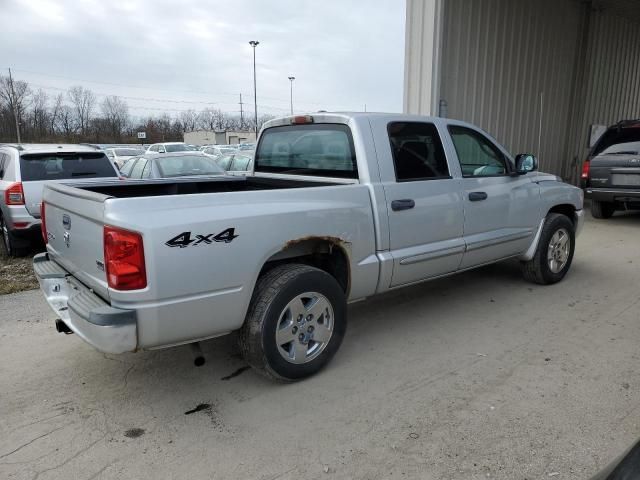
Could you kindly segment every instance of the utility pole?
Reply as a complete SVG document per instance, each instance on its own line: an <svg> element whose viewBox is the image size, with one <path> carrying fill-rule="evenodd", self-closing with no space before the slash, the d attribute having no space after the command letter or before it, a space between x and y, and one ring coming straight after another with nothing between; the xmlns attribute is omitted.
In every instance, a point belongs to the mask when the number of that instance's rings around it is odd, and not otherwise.
<svg viewBox="0 0 640 480"><path fill-rule="evenodd" d="M290 81L290 101L291 111L291 115L293 115L293 82L295 79L295 77L293 76L289 76L288 78Z"/></svg>
<svg viewBox="0 0 640 480"><path fill-rule="evenodd" d="M242 94L242 93L239 94L240 99L239 103L240 107L240 129L241 131L244 127L243 107Z"/></svg>
<svg viewBox="0 0 640 480"><path fill-rule="evenodd" d="M250 41L249 43L253 49L253 65L254 87L254 102L255 124L255 134L257 140L258 132L258 124L257 101L257 92L256 69L256 48L260 43L257 41Z"/></svg>
<svg viewBox="0 0 640 480"><path fill-rule="evenodd" d="M9 84L11 92L11 105L14 117L17 137L17 143L20 144L21 142L21 138L19 124L17 109L16 102L16 97L13 84L12 76L10 68L8 68L9 76Z"/></svg>

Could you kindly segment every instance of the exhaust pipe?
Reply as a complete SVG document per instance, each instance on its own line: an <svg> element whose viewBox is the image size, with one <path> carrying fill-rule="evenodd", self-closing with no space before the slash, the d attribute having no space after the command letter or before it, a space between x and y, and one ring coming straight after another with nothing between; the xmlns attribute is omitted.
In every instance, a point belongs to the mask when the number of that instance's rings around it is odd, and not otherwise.
<svg viewBox="0 0 640 480"><path fill-rule="evenodd" d="M57 332L66 334L67 335L72 334L74 333L63 320L59 319L55 319L55 324Z"/></svg>
<svg viewBox="0 0 640 480"><path fill-rule="evenodd" d="M200 342L197 342L189 344L191 348L193 356L194 356L194 364L197 368L205 364L206 360L204 356L204 354L199 343Z"/></svg>

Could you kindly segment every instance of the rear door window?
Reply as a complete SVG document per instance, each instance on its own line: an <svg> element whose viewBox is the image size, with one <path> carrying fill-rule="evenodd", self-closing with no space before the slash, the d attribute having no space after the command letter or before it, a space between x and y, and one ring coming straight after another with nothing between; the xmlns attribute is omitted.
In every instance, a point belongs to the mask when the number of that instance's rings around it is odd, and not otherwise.
<svg viewBox="0 0 640 480"><path fill-rule="evenodd" d="M103 152L61 153L31 154L23 154L20 158L20 173L23 181L39 181L84 178L90 178L113 177L118 176L111 162Z"/></svg>
<svg viewBox="0 0 640 480"><path fill-rule="evenodd" d="M267 128L262 134L254 160L255 170L261 172L279 173L344 178L358 178L356 158L351 132L348 126L341 124L305 124Z"/></svg>
<svg viewBox="0 0 640 480"><path fill-rule="evenodd" d="M435 125L429 123L415 122L393 122L388 125L388 129L397 181L414 181L435 179L450 178L450 175L443 146Z"/></svg>

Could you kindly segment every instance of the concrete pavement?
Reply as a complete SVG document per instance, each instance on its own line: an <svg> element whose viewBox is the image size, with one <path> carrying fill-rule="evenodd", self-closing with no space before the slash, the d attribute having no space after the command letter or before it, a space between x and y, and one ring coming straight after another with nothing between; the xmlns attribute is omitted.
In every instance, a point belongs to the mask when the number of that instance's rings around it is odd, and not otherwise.
<svg viewBox="0 0 640 480"><path fill-rule="evenodd" d="M410 288L350 307L349 332L334 361L320 375L298 384L276 385L245 369L232 337L217 339L203 344L208 362L201 368L194 367L187 347L111 357L97 352L76 337L55 333L53 314L38 291L0 297L0 478L15 479L291 479L410 478L433 479L587 479L640 436L640 334L638 286L640 282L640 215L623 215L608 221L588 221L579 242L572 270L563 283L545 288L524 282L515 263L506 263Z"/></svg>

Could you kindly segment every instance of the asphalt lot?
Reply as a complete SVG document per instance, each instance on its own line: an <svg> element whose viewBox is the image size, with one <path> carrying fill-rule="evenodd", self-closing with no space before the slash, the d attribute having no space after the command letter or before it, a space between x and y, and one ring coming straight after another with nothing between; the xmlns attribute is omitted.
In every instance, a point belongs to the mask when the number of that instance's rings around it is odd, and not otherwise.
<svg viewBox="0 0 640 480"><path fill-rule="evenodd" d="M588 479L640 436L640 334L638 285L640 278L640 215L623 215L608 221L588 220L569 276L560 284L545 288L522 281L516 263L506 263L404 290L350 307L350 330L335 360L319 375L301 383L278 386L245 369L232 338L221 338L203 344L209 360L202 368L194 368L188 347L119 356L101 355L75 337L55 333L52 314L38 290L0 297L0 479L187 478L191 479L406 478L437 479Z"/></svg>

